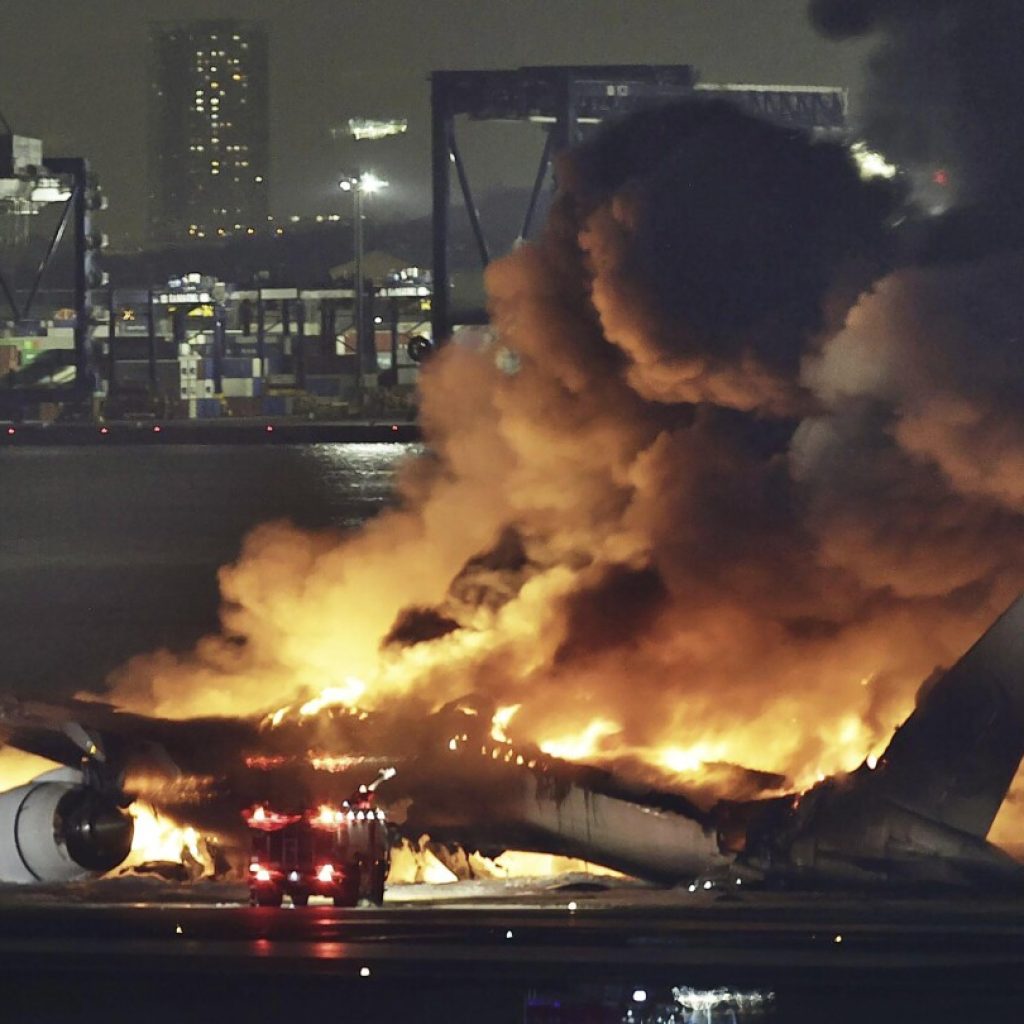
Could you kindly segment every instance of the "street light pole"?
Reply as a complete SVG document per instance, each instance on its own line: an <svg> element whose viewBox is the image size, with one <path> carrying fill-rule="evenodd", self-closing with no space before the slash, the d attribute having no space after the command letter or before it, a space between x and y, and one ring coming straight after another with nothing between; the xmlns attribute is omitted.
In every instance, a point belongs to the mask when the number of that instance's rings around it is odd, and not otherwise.
<svg viewBox="0 0 1024 1024"><path fill-rule="evenodd" d="M354 284L355 288L354 311L356 322L356 344L360 373L374 369L369 360L366 332L365 297L363 271L364 245L363 216L363 191L360 178L352 190L353 198Z"/></svg>
<svg viewBox="0 0 1024 1024"><path fill-rule="evenodd" d="M364 257L364 193L371 194L387 187L388 183L371 172L362 172L356 176L343 178L339 183L341 190L352 192L353 202L354 292L354 315L356 330L356 347L360 374L376 372L377 366L375 339L371 339L365 305L365 293L363 269Z"/></svg>

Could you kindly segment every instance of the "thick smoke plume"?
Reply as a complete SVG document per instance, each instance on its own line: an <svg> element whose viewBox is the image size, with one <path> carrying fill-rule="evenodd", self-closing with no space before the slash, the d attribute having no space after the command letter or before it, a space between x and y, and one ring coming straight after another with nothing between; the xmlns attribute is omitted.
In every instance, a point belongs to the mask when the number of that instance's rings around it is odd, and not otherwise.
<svg viewBox="0 0 1024 1024"><path fill-rule="evenodd" d="M910 707L920 680L954 659L1024 585L1021 376L1006 373L1020 357L1021 291L999 288L1021 270L1012 260L969 269L903 270L882 280L897 199L890 190L861 180L845 149L752 120L727 106L697 104L661 109L608 128L561 162L557 200L543 236L491 266L487 282L501 351L449 344L422 373L422 420L431 455L409 462L398 481L401 504L352 534L310 534L278 522L252 532L237 563L222 570L223 629L183 658L164 653L136 660L115 679L114 699L137 708L174 715L258 711L331 686L334 699L377 708L414 697L434 708L466 693L519 710L506 718L508 735L538 742L553 753L693 778L705 764L733 762L807 781L878 751Z"/></svg>
<svg viewBox="0 0 1024 1024"><path fill-rule="evenodd" d="M1024 87L1024 70L1018 57L1024 34L1024 7L1016 0L811 0L810 13L817 27L835 39L869 35L877 40L864 96L860 98L861 128L869 141L902 167L919 172L926 181L938 172L957 202L999 208L1003 217L1011 217L1018 242L1024 229L1024 210L1021 169L1024 164L1024 110L1018 100Z"/></svg>

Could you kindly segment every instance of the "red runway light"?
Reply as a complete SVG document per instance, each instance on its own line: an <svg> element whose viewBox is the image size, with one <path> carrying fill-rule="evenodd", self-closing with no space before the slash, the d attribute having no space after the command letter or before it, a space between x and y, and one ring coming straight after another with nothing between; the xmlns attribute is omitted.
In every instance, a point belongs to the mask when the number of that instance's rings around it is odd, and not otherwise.
<svg viewBox="0 0 1024 1024"><path fill-rule="evenodd" d="M153 428L153 432L156 433L160 433L162 429L160 425L155 425Z"/></svg>
<svg viewBox="0 0 1024 1024"><path fill-rule="evenodd" d="M274 431L274 429L273 425L268 424L265 429L269 433Z"/></svg>
<svg viewBox="0 0 1024 1024"><path fill-rule="evenodd" d="M13 427L8 427L7 429L7 433L9 436L13 436L16 432L15 428Z"/></svg>
<svg viewBox="0 0 1024 1024"><path fill-rule="evenodd" d="M100 428L99 432L101 435L105 435L109 434L109 429L105 426Z"/></svg>
<svg viewBox="0 0 1024 1024"><path fill-rule="evenodd" d="M390 429L394 432L397 432L399 428L398 427L398 426L393 424Z"/></svg>

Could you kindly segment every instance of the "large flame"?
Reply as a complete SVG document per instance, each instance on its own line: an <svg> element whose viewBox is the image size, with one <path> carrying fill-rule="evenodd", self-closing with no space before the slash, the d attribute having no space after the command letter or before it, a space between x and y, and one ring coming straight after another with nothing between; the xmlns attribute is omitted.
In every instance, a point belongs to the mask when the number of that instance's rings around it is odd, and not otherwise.
<svg viewBox="0 0 1024 1024"><path fill-rule="evenodd" d="M121 871L149 863L161 862L190 865L196 876L213 874L214 865L200 833L194 828L175 821L165 814L158 812L151 804L137 799L128 808L134 822L134 834L130 853L118 870Z"/></svg>
<svg viewBox="0 0 1024 1024"><path fill-rule="evenodd" d="M492 725L495 742L514 740L575 761L639 764L661 777L701 783L729 764L786 776L797 787L878 757L924 679L956 658L1024 586L1024 403L1007 382L1021 317L1018 258L891 274L868 291L894 201L835 145L810 143L715 105L662 110L614 127L566 159L546 235L489 267L487 281L499 347L452 343L422 373L422 420L430 450L399 473L396 504L354 534L310 533L282 523L260 526L247 538L239 561L221 571L223 630L183 657L164 652L135 660L115 677L114 700L168 716L270 712L270 727L298 717L403 705L428 712L467 694L481 694L501 710Z"/></svg>

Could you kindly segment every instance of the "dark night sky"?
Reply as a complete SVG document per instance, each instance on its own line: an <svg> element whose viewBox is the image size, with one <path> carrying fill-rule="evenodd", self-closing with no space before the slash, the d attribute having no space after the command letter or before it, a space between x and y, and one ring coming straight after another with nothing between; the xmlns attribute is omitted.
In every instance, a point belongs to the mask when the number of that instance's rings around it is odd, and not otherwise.
<svg viewBox="0 0 1024 1024"><path fill-rule="evenodd" d="M117 246L134 240L143 228L146 189L147 23L208 16L264 19L271 37L272 209L275 214L330 212L340 205L335 183L339 168L371 167L392 181L386 204L397 214L426 211L429 175L429 73L432 69L503 67L564 63L692 63L706 80L858 86L864 46L829 43L815 36L805 17L806 0L387 0L35 0L31 3L0 0L0 107L16 131L42 137L46 154L89 156L111 200L103 225ZM475 183L529 185L530 170L520 156L540 145L535 127L486 125L463 135L463 148ZM333 142L328 129L354 116L408 116L409 136L375 143Z"/></svg>

